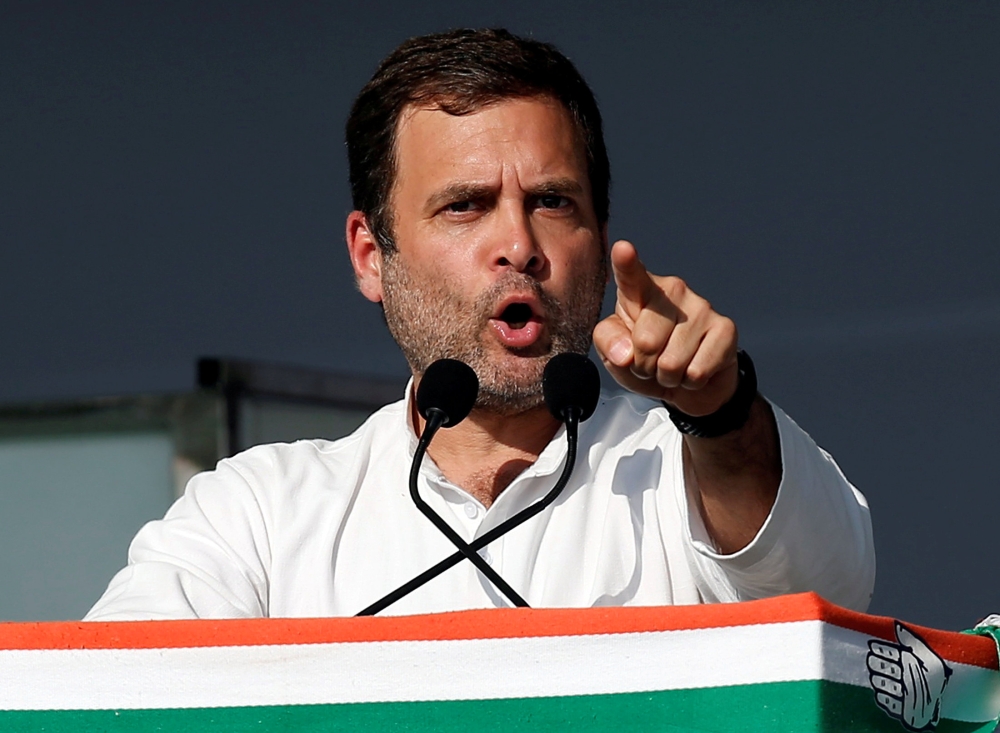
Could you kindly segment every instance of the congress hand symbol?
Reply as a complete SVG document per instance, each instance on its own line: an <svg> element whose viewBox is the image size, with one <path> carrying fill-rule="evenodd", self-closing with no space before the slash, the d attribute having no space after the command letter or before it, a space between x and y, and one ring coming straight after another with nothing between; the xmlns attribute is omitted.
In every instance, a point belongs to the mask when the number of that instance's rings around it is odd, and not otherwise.
<svg viewBox="0 0 1000 733"><path fill-rule="evenodd" d="M875 693L876 703L891 717L900 721L910 731L928 731L933 729L940 720L940 710L943 693L952 672L943 659L915 634L896 621L895 630L897 643L874 640L868 641L869 651L867 659L870 683Z"/></svg>

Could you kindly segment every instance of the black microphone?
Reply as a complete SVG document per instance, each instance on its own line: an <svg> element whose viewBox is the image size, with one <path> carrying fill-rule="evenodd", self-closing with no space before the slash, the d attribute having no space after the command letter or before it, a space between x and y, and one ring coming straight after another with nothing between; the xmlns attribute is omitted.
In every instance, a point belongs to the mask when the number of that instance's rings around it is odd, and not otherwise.
<svg viewBox="0 0 1000 733"><path fill-rule="evenodd" d="M481 571L480 560L490 572L484 572L499 589L510 588L478 555L479 550L542 511L556 499L567 484L574 468L577 451L579 423L592 415L599 400L600 378L596 365L585 355L566 353L553 357L548 363L543 373L543 396L550 411L555 418L566 424L567 444L567 458L556 484L543 498L511 517L469 544L465 543L453 530L420 499L416 491L416 477L423 451L418 443L410 479L411 496L421 510L460 549L456 552L361 611L358 616L374 615L457 564L464 558L471 559ZM511 588L510 593L504 592L517 605L528 606ZM435 406L427 402L428 415ZM424 415L424 408L420 406L418 387L418 408ZM425 372L424 381L434 365Z"/></svg>
<svg viewBox="0 0 1000 733"><path fill-rule="evenodd" d="M585 355L567 352L556 355L547 364L543 374L543 396L550 411L559 421L566 422L574 412L577 420L581 422L589 418L596 408L599 399L600 385L600 376L596 365Z"/></svg>
<svg viewBox="0 0 1000 733"><path fill-rule="evenodd" d="M479 384L478 379L473 369L463 362L453 359L441 359L434 362L426 369L417 389L416 400L419 413L430 423L436 413L440 413L435 421L439 423L438 427L452 427L466 418L471 411L478 395Z"/></svg>
<svg viewBox="0 0 1000 733"><path fill-rule="evenodd" d="M514 605L523 607L528 605L476 551L472 549L456 531L420 497L418 487L419 469L426 451L436 431L441 427L452 427L465 419L474 406L479 388L478 378L472 368L460 361L452 359L443 359L433 362L425 371L418 386L416 398L418 410L425 419L426 423L413 459L409 480L410 496L416 506L456 547L460 556L469 559Z"/></svg>

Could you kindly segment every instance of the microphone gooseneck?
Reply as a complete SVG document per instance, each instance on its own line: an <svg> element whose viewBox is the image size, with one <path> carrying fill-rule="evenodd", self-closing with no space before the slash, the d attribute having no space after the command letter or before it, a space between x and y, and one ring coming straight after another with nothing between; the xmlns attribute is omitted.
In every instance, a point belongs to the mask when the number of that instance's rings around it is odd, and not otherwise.
<svg viewBox="0 0 1000 733"><path fill-rule="evenodd" d="M456 547L460 555L472 562L516 607L528 605L479 554L469 546L453 528L423 500L419 493L419 471L426 451L437 430L442 427L452 427L462 421L471 412L478 394L478 379L472 368L460 361L452 359L441 359L431 364L425 371L418 386L416 398L418 410L425 419L426 423L413 458L409 479L410 496L416 506Z"/></svg>
<svg viewBox="0 0 1000 733"><path fill-rule="evenodd" d="M599 400L600 380L596 366L586 356L566 353L552 358L546 366L543 376L543 395L551 414L566 425L567 455L560 475L552 489L541 499L482 535L471 543L466 543L436 514L418 496L416 490L416 477L419 471L419 462L431 439L424 440L427 434L426 429L418 445L410 475L411 496L425 515L458 547L458 551L438 563L358 613L358 616L374 615L457 564L464 558L468 558L481 570L479 561L489 570L483 573L502 590L507 585L478 554L479 550L542 511L556 499L568 483L576 462L579 423L592 415ZM521 598L510 588L510 593L504 592L516 605L528 605L522 598L519 604L512 597Z"/></svg>

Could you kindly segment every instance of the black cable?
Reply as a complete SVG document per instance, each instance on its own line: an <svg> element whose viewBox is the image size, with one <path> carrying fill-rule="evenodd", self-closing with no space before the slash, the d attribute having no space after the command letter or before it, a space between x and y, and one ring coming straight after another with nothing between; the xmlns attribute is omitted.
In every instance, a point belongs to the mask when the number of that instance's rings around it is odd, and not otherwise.
<svg viewBox="0 0 1000 733"><path fill-rule="evenodd" d="M578 430L580 419L580 408L570 407L565 414L567 445L567 457L561 473L554 487L540 500L509 518L471 543L466 544L446 523L427 506L434 518L424 512L440 530L439 521L448 528L442 532L457 537L459 550L359 612L357 616L370 616L378 613L455 565L465 557L475 562L483 559L477 554L479 550L542 511L556 499L568 483L575 465L578 441ZM419 471L418 453L421 458L427 446L421 437L415 456L410 478L411 496L415 494L415 479ZM491 573L496 573L487 565ZM418 508L423 503L421 498Z"/></svg>
<svg viewBox="0 0 1000 733"><path fill-rule="evenodd" d="M528 607L527 602L509 586L489 564L459 536L455 530L420 497L418 484L419 470L425 453L434 435L447 419L447 414L436 408L431 408L428 412L427 421L412 461L409 479L410 496L416 506L458 549L458 554L470 560L515 606Z"/></svg>

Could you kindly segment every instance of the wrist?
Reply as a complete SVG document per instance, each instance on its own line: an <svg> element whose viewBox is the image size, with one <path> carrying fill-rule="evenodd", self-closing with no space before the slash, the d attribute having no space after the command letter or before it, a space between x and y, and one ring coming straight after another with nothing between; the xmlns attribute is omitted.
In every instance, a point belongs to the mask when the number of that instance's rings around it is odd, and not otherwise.
<svg viewBox="0 0 1000 733"><path fill-rule="evenodd" d="M708 438L720 437L740 429L747 423L757 394L757 377L752 360L745 351L737 351L738 370L738 381L736 390L731 398L715 412L702 416L691 416L664 402L671 420L681 433L695 437Z"/></svg>

